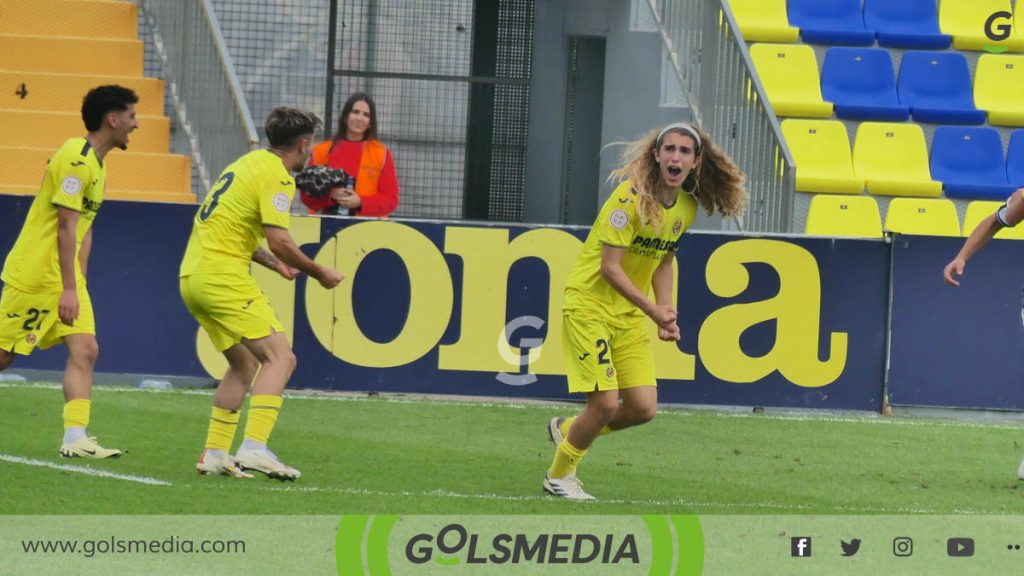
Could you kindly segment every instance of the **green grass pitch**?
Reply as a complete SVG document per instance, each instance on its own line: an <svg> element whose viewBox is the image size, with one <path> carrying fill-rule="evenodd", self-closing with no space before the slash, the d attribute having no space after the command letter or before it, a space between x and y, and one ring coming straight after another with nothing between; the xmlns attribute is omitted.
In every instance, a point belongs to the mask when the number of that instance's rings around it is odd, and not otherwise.
<svg viewBox="0 0 1024 576"><path fill-rule="evenodd" d="M168 514L517 513L772 513L781 514L1020 513L1024 506L1016 474L1022 435L1017 426L907 417L754 414L704 410L664 409L651 424L600 438L581 465L580 477L599 502L574 503L543 496L540 484L553 452L545 427L551 416L575 414L577 405L545 405L391 398L288 396L270 445L287 463L300 469L304 476L293 484L258 477L251 479L199 476L193 468L205 437L211 398L209 391L144 391L99 387L94 391L91 430L104 444L128 451L117 461L68 460L58 456L62 394L54 385L4 385L0 390L4 418L0 446L0 514Z"/></svg>

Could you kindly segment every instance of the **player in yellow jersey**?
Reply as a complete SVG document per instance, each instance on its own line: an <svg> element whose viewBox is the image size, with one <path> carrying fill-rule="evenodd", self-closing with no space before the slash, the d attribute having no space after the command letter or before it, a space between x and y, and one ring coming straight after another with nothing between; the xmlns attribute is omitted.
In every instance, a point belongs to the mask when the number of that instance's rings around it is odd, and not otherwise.
<svg viewBox="0 0 1024 576"><path fill-rule="evenodd" d="M586 240L565 288L563 304L563 345L570 393L586 393L586 406L577 417L551 419L547 430L557 450L542 485L548 494L575 500L593 500L576 477L576 467L597 436L651 421L657 409L657 395L653 356L644 319L648 317L656 323L661 340L679 341L680 333L672 293L675 275L673 263L681 234L694 222L698 204L709 213L740 214L746 202L743 174L704 132L682 122L651 133L630 145L623 155L624 165L611 176L623 180L605 203ZM653 288L654 302L648 297Z"/></svg>
<svg viewBox="0 0 1024 576"><path fill-rule="evenodd" d="M0 278L4 284L0 302L0 371L10 366L16 355L30 355L37 346L45 349L62 342L68 347L69 356L64 377L64 439L59 452L65 457L118 458L122 451L102 447L86 433L90 416L93 373L99 350L95 334L95 323L86 281L92 242L92 224L102 203L106 177L104 158L112 148L127 149L130 133L138 127L135 108L138 98L131 89L109 85L95 88L84 97L81 112L88 135L67 140L48 162L40 189L32 204L16 243L8 255Z"/></svg>
<svg viewBox="0 0 1024 576"><path fill-rule="evenodd" d="M316 279L324 288L332 289L344 278L339 272L317 264L302 253L288 232L291 206L296 187L290 171L302 168L312 148L320 120L310 112L282 106L271 111L264 126L270 147L246 154L224 169L199 209L180 270L180 292L189 311L209 335L216 348L225 354L229 367L216 391L205 448L196 466L199 473L248 477L247 468L285 481L300 478L300 471L283 463L266 447L282 404L282 395L297 362L283 329L268 300L249 273L252 260L291 280L301 271ZM245 438L234 459L229 454L239 419L239 412L251 385L251 394ZM272 254L258 246L265 237Z"/></svg>

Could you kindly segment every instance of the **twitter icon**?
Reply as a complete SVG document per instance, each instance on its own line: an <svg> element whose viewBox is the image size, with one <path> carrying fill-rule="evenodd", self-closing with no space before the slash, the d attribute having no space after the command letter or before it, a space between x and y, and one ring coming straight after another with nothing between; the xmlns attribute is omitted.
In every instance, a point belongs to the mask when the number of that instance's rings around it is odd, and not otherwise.
<svg viewBox="0 0 1024 576"><path fill-rule="evenodd" d="M855 538L848 543L841 540L842 556L848 557L853 556L859 551L861 540Z"/></svg>

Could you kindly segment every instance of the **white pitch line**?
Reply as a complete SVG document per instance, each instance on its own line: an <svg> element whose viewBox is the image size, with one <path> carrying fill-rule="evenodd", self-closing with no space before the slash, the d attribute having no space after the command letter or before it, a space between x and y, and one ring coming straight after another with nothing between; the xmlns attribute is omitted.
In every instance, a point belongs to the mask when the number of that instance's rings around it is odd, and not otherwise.
<svg viewBox="0 0 1024 576"><path fill-rule="evenodd" d="M172 486L170 482L149 477L114 473L89 467L67 464L61 464L45 461L26 458L4 454L0 454L0 460L18 464L22 464L84 474L94 476L129 481L148 485L165 486Z"/></svg>

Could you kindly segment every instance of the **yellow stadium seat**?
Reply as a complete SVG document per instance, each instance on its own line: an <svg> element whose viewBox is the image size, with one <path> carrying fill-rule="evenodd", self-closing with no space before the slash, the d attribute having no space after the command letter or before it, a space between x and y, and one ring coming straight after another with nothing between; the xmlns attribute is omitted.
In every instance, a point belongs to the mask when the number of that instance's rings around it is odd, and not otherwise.
<svg viewBox="0 0 1024 576"><path fill-rule="evenodd" d="M729 5L741 30L743 39L749 42L755 41L768 42L796 42L799 38L799 29L790 25L788 19L786 0L730 0Z"/></svg>
<svg viewBox="0 0 1024 576"><path fill-rule="evenodd" d="M0 0L0 34L16 34L25 35L120 38L135 39L138 35L138 7L130 2L98 0Z"/></svg>
<svg viewBox="0 0 1024 576"><path fill-rule="evenodd" d="M164 85L162 80L154 78L42 73L0 70L0 108L24 110L58 111L79 113L83 97L91 88L105 84L117 84L133 89L139 97L139 102L136 106L137 114L161 116L164 112Z"/></svg>
<svg viewBox="0 0 1024 576"><path fill-rule="evenodd" d="M960 227L956 208L952 201L943 199L905 198L895 198L890 201L885 221L885 229L890 232L911 235L944 236L960 236Z"/></svg>
<svg viewBox="0 0 1024 576"><path fill-rule="evenodd" d="M965 237L970 235L982 220L996 212L1004 203L996 201L973 201L968 204L964 220L962 233ZM1024 240L1024 223L1011 228L1004 228L995 235L995 238L1004 239L1009 239Z"/></svg>
<svg viewBox="0 0 1024 576"><path fill-rule="evenodd" d="M39 72L136 76L143 76L143 43L136 39L105 39L58 36L43 36L0 34L0 69Z"/></svg>
<svg viewBox="0 0 1024 576"><path fill-rule="evenodd" d="M0 146L23 146L56 149L68 138L85 134L85 129L80 113L0 109L0 126L4 126L0 133ZM160 116L138 116L139 128L130 135L129 149L133 152L143 152L166 153L169 149L169 139L170 123L168 118Z"/></svg>
<svg viewBox="0 0 1024 576"><path fill-rule="evenodd" d="M993 125L1024 126L1024 72L1024 56L1001 54L984 54L979 57L976 67L974 85L974 97L977 108L988 111L988 122Z"/></svg>
<svg viewBox="0 0 1024 576"><path fill-rule="evenodd" d="M837 196L821 194L813 196L808 212L805 233L811 235L880 238L882 234L881 218L876 201L868 196Z"/></svg>
<svg viewBox="0 0 1024 576"><path fill-rule="evenodd" d="M796 164L796 190L804 192L820 192L854 194L862 193L865 186L864 178L858 177L854 174L848 134L844 124L840 121L820 120L786 119L781 124L783 134Z"/></svg>
<svg viewBox="0 0 1024 576"><path fill-rule="evenodd" d="M858 128L853 150L854 174L865 179L868 193L879 195L937 197L942 194L942 184L931 179L928 151L922 129L918 124L899 123L863 122Z"/></svg>
<svg viewBox="0 0 1024 576"><path fill-rule="evenodd" d="M104 159L108 166L107 191L114 191L191 193L191 161L189 157L180 155L113 151ZM24 186L37 189L47 162L55 148L0 147L0 191L7 186Z"/></svg>
<svg viewBox="0 0 1024 576"><path fill-rule="evenodd" d="M939 7L939 24L942 32L953 36L953 48L962 50L984 51L986 45L1006 48L1017 47L1018 41L1015 37L1002 41L994 41L988 38L985 33L987 19L997 12L1011 12L1011 0L942 0Z"/></svg>
<svg viewBox="0 0 1024 576"><path fill-rule="evenodd" d="M776 115L817 118L828 118L832 116L833 104L822 99L820 84L820 76L814 51L810 46L802 44L762 44L751 45L750 53L758 75L773 109Z"/></svg>

